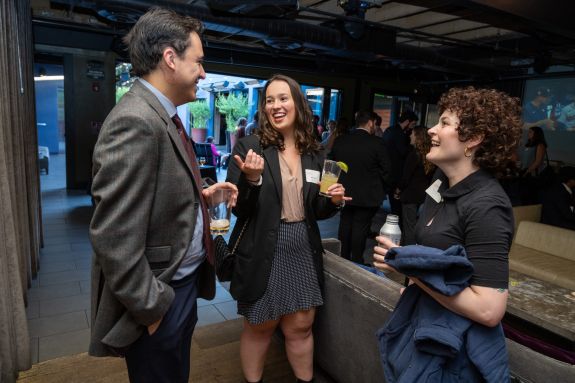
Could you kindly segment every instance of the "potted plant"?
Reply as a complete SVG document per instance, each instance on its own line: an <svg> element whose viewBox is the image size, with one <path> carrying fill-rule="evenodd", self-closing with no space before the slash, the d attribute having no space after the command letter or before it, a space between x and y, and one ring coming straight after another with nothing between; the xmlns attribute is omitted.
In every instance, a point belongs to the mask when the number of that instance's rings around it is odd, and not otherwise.
<svg viewBox="0 0 575 383"><path fill-rule="evenodd" d="M236 127L236 121L241 117L248 117L248 98L242 93L234 94L236 93L230 93L226 95L220 94L217 98L215 104L216 107L220 113L225 115L227 130L229 136L230 150L235 145L236 137L235 133Z"/></svg>
<svg viewBox="0 0 575 383"><path fill-rule="evenodd" d="M207 122L211 115L211 111L206 101L204 100L198 100L193 102L188 103L188 109L190 113L190 119L191 133L193 141L198 143L205 142L207 131Z"/></svg>

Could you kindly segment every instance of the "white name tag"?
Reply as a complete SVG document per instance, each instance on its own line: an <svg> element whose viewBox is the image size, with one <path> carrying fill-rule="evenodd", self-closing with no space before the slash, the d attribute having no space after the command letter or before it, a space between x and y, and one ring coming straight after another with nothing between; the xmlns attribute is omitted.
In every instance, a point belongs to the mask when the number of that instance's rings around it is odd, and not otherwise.
<svg viewBox="0 0 575 383"><path fill-rule="evenodd" d="M320 172L316 170L309 169L305 169L306 181L312 183L316 183L316 184L320 182Z"/></svg>
<svg viewBox="0 0 575 383"><path fill-rule="evenodd" d="M434 200L438 203L442 202L442 198L438 190L442 182L441 180L437 179L435 182L426 189L426 193Z"/></svg>

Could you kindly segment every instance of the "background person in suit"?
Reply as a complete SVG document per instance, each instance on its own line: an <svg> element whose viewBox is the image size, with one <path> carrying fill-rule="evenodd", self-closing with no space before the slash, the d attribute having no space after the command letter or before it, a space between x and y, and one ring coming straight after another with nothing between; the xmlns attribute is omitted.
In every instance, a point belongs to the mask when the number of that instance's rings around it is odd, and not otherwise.
<svg viewBox="0 0 575 383"><path fill-rule="evenodd" d="M410 137L410 148L406 159L402 177L398 185L397 193L402 204L402 216L401 220L402 234L402 245L411 245L416 244L415 237L415 228L417 220L419 207L425 201L425 191L429 186L435 169L435 165L428 161L425 156L430 151L431 145L431 139L427 132L427 127L420 125L413 128Z"/></svg>
<svg viewBox="0 0 575 383"><path fill-rule="evenodd" d="M374 131L373 113L368 111L357 111L356 116L357 128L350 133L337 138L329 155L334 161L341 161L347 164L349 169L347 173L342 173L339 178L352 199L341 211L338 233L338 237L341 242L341 256L363 265L363 253L367 238L370 232L371 222L383 201L392 183L391 166L386 147L381 139L373 135Z"/></svg>
<svg viewBox="0 0 575 383"><path fill-rule="evenodd" d="M575 230L575 213L574 209L575 201L573 192L575 189L575 167L569 166L565 166L560 169L559 174L559 182L554 185L545 192L542 204L542 209L541 222L547 224L556 226L568 229Z"/></svg>
<svg viewBox="0 0 575 383"><path fill-rule="evenodd" d="M109 114L104 123L95 148L92 191L96 206L90 227L90 236L94 251L92 273L92 316L90 354L96 356L125 355L130 382L188 383L191 339L197 319L196 297L212 299L215 293L215 281L212 246L205 201L202 196L198 166L191 144L176 113L176 106L196 100L197 81L204 78L202 43L200 37L202 26L198 20L156 7L143 15L125 38L135 73L140 78ZM238 193L234 184L220 183L204 190L203 196L207 197L220 187L232 190L233 204Z"/></svg>
<svg viewBox="0 0 575 383"><path fill-rule="evenodd" d="M227 180L238 185L239 197L234 213L238 218L231 237L231 244L237 241L246 221L248 222L238 245L234 273L231 283L231 293L238 302L238 313L246 318L240 342L240 352L243 371L247 382L261 382L266 353L275 329L279 326L284 334L287 356L298 382L313 382L313 338L311 329L315 314L315 307L323 304L321 289L323 279L322 246L317 220L333 216L345 199L343 186L337 183L328 188L331 198L319 195L319 183L324 158L323 153L312 129L312 114L298 83L287 76L274 75L265 85L259 104L260 125L257 134L246 137L235 146Z"/></svg>
<svg viewBox="0 0 575 383"><path fill-rule="evenodd" d="M407 110L400 115L398 123L386 129L382 137L386 145L391 163L393 182L389 190L394 191L397 187L398 182L401 180L406 158L409 150L410 134L418 119L417 115L413 111ZM391 212L401 217L401 201L393 195L390 195L389 201L390 201Z"/></svg>

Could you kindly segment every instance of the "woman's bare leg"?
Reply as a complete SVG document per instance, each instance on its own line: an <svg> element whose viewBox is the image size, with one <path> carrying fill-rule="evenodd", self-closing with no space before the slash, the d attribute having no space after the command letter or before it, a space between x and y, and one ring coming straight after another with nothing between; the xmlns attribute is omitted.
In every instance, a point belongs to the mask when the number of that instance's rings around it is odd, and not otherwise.
<svg viewBox="0 0 575 383"><path fill-rule="evenodd" d="M267 321L262 324L254 325L250 324L244 318L244 326L240 340L240 355L242 367L245 379L249 382L258 382L262 377L266 354L269 347L272 335L280 320L271 321Z"/></svg>
<svg viewBox="0 0 575 383"><path fill-rule="evenodd" d="M312 327L315 315L315 308L305 311L301 311L281 317L280 326L285 337L285 341L286 351L288 359L296 377L307 382L313 378L313 353L314 347L313 340Z"/></svg>

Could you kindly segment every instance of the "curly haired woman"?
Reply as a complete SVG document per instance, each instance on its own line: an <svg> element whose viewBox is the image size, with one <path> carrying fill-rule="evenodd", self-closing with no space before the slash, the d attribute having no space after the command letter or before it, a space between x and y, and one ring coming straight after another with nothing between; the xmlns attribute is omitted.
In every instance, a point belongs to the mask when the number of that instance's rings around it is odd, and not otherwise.
<svg viewBox="0 0 575 383"><path fill-rule="evenodd" d="M487 326L495 326L500 322L505 312L508 293L508 257L514 226L511 203L495 177L504 174L506 168L511 162L521 134L521 112L519 100L496 90L468 88L452 88L441 97L438 106L441 113L438 124L428 130L433 145L425 157L441 170L434 178L441 181L436 199L427 196L421 216L416 227L417 244L443 249L455 244L463 245L475 271L469 287L453 297L446 297L430 290L415 279L413 281L446 308L463 316ZM393 243L384 237L377 237L379 243L384 245L375 248L376 268L385 269L389 267L382 260Z"/></svg>
<svg viewBox="0 0 575 383"><path fill-rule="evenodd" d="M453 245L463 245L473 270L468 286L450 297L431 289L418 278L410 278L420 289L447 310L478 324L489 327L498 326L505 313L508 295L508 255L512 239L514 223L511 204L496 177L501 176L512 161L521 133L521 112L519 100L497 90L468 88L452 88L441 97L438 105L440 114L439 122L428 131L432 145L426 158L440 169L435 176L416 227L415 237L417 244L443 250ZM394 270L383 261L389 249L395 245L387 238L376 237L381 246L375 247L374 264L380 270Z"/></svg>

